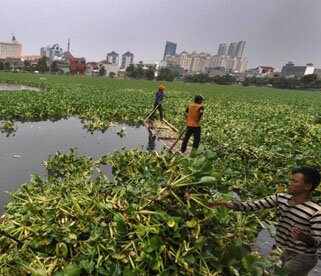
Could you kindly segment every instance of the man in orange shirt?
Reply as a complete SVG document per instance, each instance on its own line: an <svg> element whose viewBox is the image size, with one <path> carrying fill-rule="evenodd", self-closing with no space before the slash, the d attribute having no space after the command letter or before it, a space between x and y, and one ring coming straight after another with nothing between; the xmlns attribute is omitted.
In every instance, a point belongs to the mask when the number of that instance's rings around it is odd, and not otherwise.
<svg viewBox="0 0 321 276"><path fill-rule="evenodd" d="M181 148L182 153L186 152L187 144L192 134L194 138L193 145L193 150L196 151L196 150L199 146L201 133L201 126L200 121L203 114L204 108L202 104L203 98L204 97L200 95L196 95L194 99L194 103L189 105L185 111L184 110L184 115L186 119L186 122L187 130L184 137Z"/></svg>

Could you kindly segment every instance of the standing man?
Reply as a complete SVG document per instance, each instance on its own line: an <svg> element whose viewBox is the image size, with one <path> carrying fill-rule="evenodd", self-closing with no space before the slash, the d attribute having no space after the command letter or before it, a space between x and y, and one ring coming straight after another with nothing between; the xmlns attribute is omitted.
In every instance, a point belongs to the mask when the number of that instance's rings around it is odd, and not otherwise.
<svg viewBox="0 0 321 276"><path fill-rule="evenodd" d="M163 118L163 114L162 103L164 99L164 93L165 87L164 85L160 85L157 92L156 91L155 96L154 109L156 109L157 108L159 112L160 116L160 119L162 122Z"/></svg>
<svg viewBox="0 0 321 276"><path fill-rule="evenodd" d="M204 97L200 95L196 95L194 99L194 103L189 105L183 113L186 119L186 125L187 129L182 143L181 150L182 153L186 152L187 144L191 136L192 134L194 139L193 142L193 147L192 152L196 152L197 148L199 147L201 134L201 126L200 121L203 114L204 108L202 104L203 98Z"/></svg>
<svg viewBox="0 0 321 276"><path fill-rule="evenodd" d="M321 206L312 200L311 193L320 183L320 174L318 170L308 167L300 167L293 170L291 178L288 187L288 193L279 193L260 200L247 203L235 203L223 201L214 201L211 205L211 207L223 205L230 209L247 212L277 207L279 211L279 217L276 234L276 244L284 250L280 258L282 262L282 269L290 276L306 276L314 267L317 263L317 256L316 251L321 245Z"/></svg>

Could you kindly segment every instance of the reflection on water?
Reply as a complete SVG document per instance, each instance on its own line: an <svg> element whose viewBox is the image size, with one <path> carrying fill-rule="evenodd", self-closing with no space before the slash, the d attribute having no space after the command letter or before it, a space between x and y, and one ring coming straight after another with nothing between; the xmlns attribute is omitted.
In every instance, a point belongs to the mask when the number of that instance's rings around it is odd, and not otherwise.
<svg viewBox="0 0 321 276"><path fill-rule="evenodd" d="M4 133L0 133L0 213L4 204L9 201L9 196L3 192L13 190L19 187L23 183L29 183L30 177L34 173L42 176L46 176L46 171L42 164L43 161L48 159L48 155L53 155L58 151L66 154L70 148L76 148L78 156L87 155L92 156L94 160L98 159L102 156L117 150L138 148L144 150L151 150L148 131L145 127L136 127L120 124L110 128L103 133L99 131L92 133L88 133L78 119L72 118L59 120L55 122L48 121L21 123L16 123L18 128L14 135L7 137ZM126 130L126 135L121 139L116 132L124 127ZM163 148L159 142L154 140L153 150L162 150ZM109 178L112 179L111 167L102 168Z"/></svg>
<svg viewBox="0 0 321 276"><path fill-rule="evenodd" d="M149 135L148 136L148 140L147 151L149 151L150 152L155 150L156 144L156 136L154 134L153 135L151 131L148 131Z"/></svg>
<svg viewBox="0 0 321 276"><path fill-rule="evenodd" d="M11 91L24 90L35 91L40 92L41 90L40 88L32 87L23 85L15 84L0 83L0 91Z"/></svg>

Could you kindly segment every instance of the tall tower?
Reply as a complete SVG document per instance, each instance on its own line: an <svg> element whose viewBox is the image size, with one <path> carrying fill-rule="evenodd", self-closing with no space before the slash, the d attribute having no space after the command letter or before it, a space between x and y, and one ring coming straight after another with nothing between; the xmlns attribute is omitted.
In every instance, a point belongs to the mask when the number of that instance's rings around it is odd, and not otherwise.
<svg viewBox="0 0 321 276"><path fill-rule="evenodd" d="M227 45L226 43L222 43L221 45L220 43L217 54L219 56L226 55L227 51Z"/></svg>
<svg viewBox="0 0 321 276"><path fill-rule="evenodd" d="M236 57L236 53L237 43L235 42L231 43L230 44L228 50L228 51L227 55L230 56L234 57L235 55Z"/></svg>
<svg viewBox="0 0 321 276"><path fill-rule="evenodd" d="M240 41L237 43L236 50L236 57L240 57L238 58L242 57L242 56L244 49L245 45L245 41Z"/></svg>
<svg viewBox="0 0 321 276"><path fill-rule="evenodd" d="M165 60L165 57L168 55L175 55L176 53L177 44L172 42L166 41L166 43L164 53L163 60Z"/></svg>

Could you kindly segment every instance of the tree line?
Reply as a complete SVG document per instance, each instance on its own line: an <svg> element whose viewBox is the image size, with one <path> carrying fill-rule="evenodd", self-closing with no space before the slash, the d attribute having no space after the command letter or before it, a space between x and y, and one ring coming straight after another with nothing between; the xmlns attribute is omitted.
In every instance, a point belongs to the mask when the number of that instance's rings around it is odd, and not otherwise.
<svg viewBox="0 0 321 276"><path fill-rule="evenodd" d="M321 80L319 76L315 74L309 74L311 75L306 75L300 78L296 77L292 78L279 77L279 76L271 78L255 78L257 77L246 78L243 83L244 86L269 86L277 88L286 89L320 89L321 87Z"/></svg>
<svg viewBox="0 0 321 276"><path fill-rule="evenodd" d="M53 61L51 65L49 67L48 64L48 59L47 57L43 57L39 59L38 60L36 64L31 63L29 60L22 61L24 62L20 64L12 64L8 62L1 62L0 60L0 71L11 71L30 72L38 71L41 73L49 73L47 72L54 73L63 73L63 70L59 69L58 66L57 61Z"/></svg>

